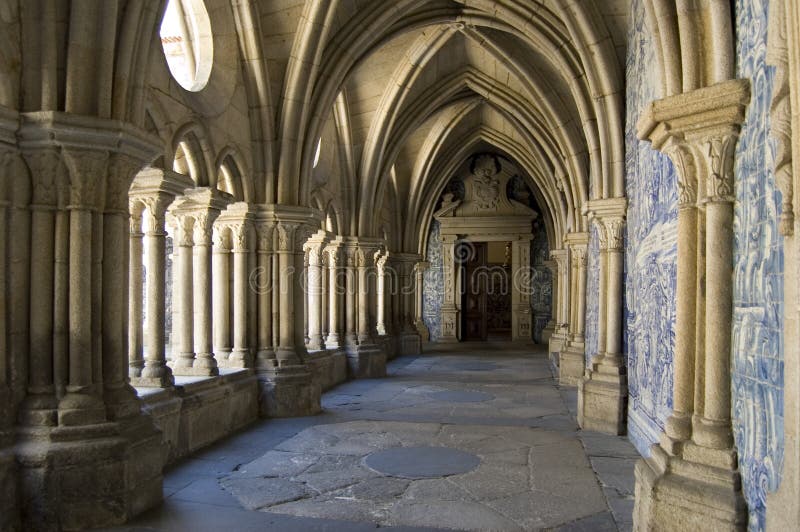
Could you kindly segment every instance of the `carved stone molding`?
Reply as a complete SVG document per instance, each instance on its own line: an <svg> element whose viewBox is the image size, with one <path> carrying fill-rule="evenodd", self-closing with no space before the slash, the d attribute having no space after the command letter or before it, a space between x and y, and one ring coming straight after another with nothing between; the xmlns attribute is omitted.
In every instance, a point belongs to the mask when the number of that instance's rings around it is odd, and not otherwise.
<svg viewBox="0 0 800 532"><path fill-rule="evenodd" d="M789 52L787 40L787 27L784 0L771 0L769 12L769 24L766 63L775 67L775 78L770 113L771 135L777 142L774 171L776 183L782 194L782 210L779 223L779 230L782 235L789 236L794 235L793 176L792 145L792 108L789 82L791 74L789 67Z"/></svg>
<svg viewBox="0 0 800 532"><path fill-rule="evenodd" d="M258 237L258 251L268 253L274 251L274 243L275 225L270 222L261 222L256 225Z"/></svg>

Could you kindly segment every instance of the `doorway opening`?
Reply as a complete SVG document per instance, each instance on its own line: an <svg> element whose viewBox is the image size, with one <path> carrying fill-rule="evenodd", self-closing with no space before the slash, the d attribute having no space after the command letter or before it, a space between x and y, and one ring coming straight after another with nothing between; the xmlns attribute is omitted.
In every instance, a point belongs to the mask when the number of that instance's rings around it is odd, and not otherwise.
<svg viewBox="0 0 800 532"><path fill-rule="evenodd" d="M462 341L512 340L512 302L510 282L510 273L512 261L512 247L510 242L461 242L457 248L457 256L462 258L460 264L461 322Z"/></svg>

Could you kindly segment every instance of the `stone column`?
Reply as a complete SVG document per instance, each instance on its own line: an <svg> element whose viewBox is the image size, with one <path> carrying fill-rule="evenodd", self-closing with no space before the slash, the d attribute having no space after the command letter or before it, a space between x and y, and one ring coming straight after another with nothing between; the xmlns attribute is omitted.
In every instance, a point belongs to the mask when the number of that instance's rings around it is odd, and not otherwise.
<svg viewBox="0 0 800 532"><path fill-rule="evenodd" d="M424 272L429 266L428 261L420 261L415 264L413 274L415 278L415 284L411 296L414 300L414 325L416 330L419 335L422 343L430 340L430 332L425 324L424 319L423 291L424 285Z"/></svg>
<svg viewBox="0 0 800 532"><path fill-rule="evenodd" d="M171 369L166 365L165 326L166 248L165 212L173 197L165 195L155 197L147 198L145 202L147 209L144 214L146 257L145 269L147 273L146 290L147 317L145 334L146 342L145 350L146 354L144 367L139 376L131 379L132 383L137 386L169 387L174 383Z"/></svg>
<svg viewBox="0 0 800 532"><path fill-rule="evenodd" d="M355 349L357 345L357 336L356 331L357 327L356 314L356 298L358 282L356 268L356 257L357 247L349 243L345 249L345 280L346 284L345 291L345 325L346 329L345 336L346 343L349 351Z"/></svg>
<svg viewBox="0 0 800 532"><path fill-rule="evenodd" d="M325 343L326 349L335 350L343 346L343 339L341 335L341 326L339 313L341 296L343 295L344 289L340 284L339 274L341 270L342 254L341 247L337 244L329 244L326 249L326 253L328 261L328 272L329 276L328 289L329 302L328 300L329 332Z"/></svg>
<svg viewBox="0 0 800 532"><path fill-rule="evenodd" d="M626 366L622 353L622 308L624 303L623 284L624 237L624 217L627 206L624 197L604 200L595 200L589 205L599 224L602 235L600 239L601 254L600 267L601 286L599 304L604 310L602 321L598 321L598 330L603 330L604 347L598 346L602 353L592 359L591 365L579 385L578 420L582 428L613 434L624 434L626 430L627 388Z"/></svg>
<svg viewBox="0 0 800 532"><path fill-rule="evenodd" d="M143 242L144 234L142 230L142 206L136 202L131 202L130 210L129 267L129 278L128 289L129 293L128 328L128 350L129 372L131 379L139 378L144 367L143 344L143 310L142 306L144 294L143 280L144 276L143 265Z"/></svg>
<svg viewBox="0 0 800 532"><path fill-rule="evenodd" d="M248 288L248 264L249 252L247 236L249 227L247 222L232 226L233 248L233 349L230 356L229 366L239 368L249 368L253 365L248 344L248 317L247 313L249 293Z"/></svg>
<svg viewBox="0 0 800 532"><path fill-rule="evenodd" d="M438 341L444 343L454 343L458 341L457 333L458 327L459 313L457 307L456 295L457 290L456 283L456 277L455 250L457 237L454 235L442 235L443 288L444 292L443 303L441 309L441 327L440 336Z"/></svg>
<svg viewBox="0 0 800 532"><path fill-rule="evenodd" d="M192 373L198 375L218 375L218 366L213 352L212 337L212 303L211 296L212 292L211 263L211 239L213 228L213 221L219 211L210 210L195 214L194 219L193 279L194 343L195 357Z"/></svg>
<svg viewBox="0 0 800 532"><path fill-rule="evenodd" d="M532 236L526 235L520 240L512 241L512 257L513 269L510 281L512 293L512 340L517 342L532 343L532 312L531 305L532 283L532 275L530 263L530 242Z"/></svg>
<svg viewBox="0 0 800 532"><path fill-rule="evenodd" d="M173 343L172 364L173 372L178 375L190 374L194 361L193 278L193 218L187 215L177 214L171 217L175 258L173 268L173 274L175 279L173 297L175 304L176 315L173 324L173 335L175 339Z"/></svg>
<svg viewBox="0 0 800 532"><path fill-rule="evenodd" d="M213 305L213 344L215 355L220 366L227 366L232 349L230 315L230 265L231 247L229 231L227 227L217 224L214 229L213 264L213 291L212 295Z"/></svg>
<svg viewBox="0 0 800 532"><path fill-rule="evenodd" d="M677 514L680 526L687 529L745 530L747 518L731 425L731 350L734 153L746 107L750 100L749 83L745 80L734 80L654 102L640 122L639 135L670 156L678 173L679 198L678 283L686 291L678 291L674 389L675 405L681 409L671 416L658 444L651 447L651 456L638 462L636 468L636 505L634 511L634 529L656 529L674 525ZM706 297L698 301L684 301L697 293ZM690 207L695 199L696 209Z"/></svg>
<svg viewBox="0 0 800 532"><path fill-rule="evenodd" d="M398 355L416 355L421 353L421 337L415 324L416 308L415 288L416 280L416 266L420 261L420 256L416 254L404 253L393 253L392 258L392 263L396 272L397 285L394 289L396 302L395 319L397 323L396 333L398 334Z"/></svg>
<svg viewBox="0 0 800 532"><path fill-rule="evenodd" d="M0 530L20 530L17 469L13 446L15 438L13 400L9 380L9 369L11 365L11 356L7 334L9 330L9 305L12 301L9 293L4 291L0 299ZM17 172L18 164L23 165L13 145L16 143L15 132L18 123L13 116L6 116L0 111L0 231L0 253L4 257L11 257L9 233L14 196L10 185ZM9 279L6 259L0 261L0 286L5 288Z"/></svg>
<svg viewBox="0 0 800 532"><path fill-rule="evenodd" d="M558 270L557 263L552 260L548 260L543 263L550 273L552 281L551 304L551 313L550 318L547 323L542 332L542 343L549 346L550 340L555 332L557 327L557 322L558 310L557 306L558 302Z"/></svg>
<svg viewBox="0 0 800 532"><path fill-rule="evenodd" d="M258 246L258 269L255 275L251 276L250 281L251 289L256 290L258 301L258 348L256 358L256 369L274 368L277 364L273 343L273 310L272 306L273 286L272 282L273 274L272 270L273 252L274 225L270 222L261 221L257 225L259 241Z"/></svg>
<svg viewBox="0 0 800 532"><path fill-rule="evenodd" d="M30 251L30 327L27 395L18 415L25 425L53 425L56 421L56 401L53 369L54 301L55 255L55 212L57 208L56 189L63 173L62 163L56 150L45 149L25 152L25 159L30 169L33 188L30 208L30 226L32 245Z"/></svg>
<svg viewBox="0 0 800 532"><path fill-rule="evenodd" d="M388 331L386 317L387 298L386 291L386 266L389 255L385 252L380 252L376 255L375 264L376 268L377 292L377 303L376 308L377 312L376 327L377 334L380 336L388 336Z"/></svg>
<svg viewBox="0 0 800 532"><path fill-rule="evenodd" d="M307 346L310 351L321 351L325 349L325 345L322 333L322 303L323 251L326 241L316 236L303 246L308 258L307 282L306 286L308 299L308 333L309 341Z"/></svg>

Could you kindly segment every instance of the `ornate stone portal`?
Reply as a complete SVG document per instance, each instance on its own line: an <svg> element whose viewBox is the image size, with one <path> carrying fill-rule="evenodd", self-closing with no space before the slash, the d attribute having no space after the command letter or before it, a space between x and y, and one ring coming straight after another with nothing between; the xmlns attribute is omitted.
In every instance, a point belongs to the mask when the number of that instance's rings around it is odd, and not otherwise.
<svg viewBox="0 0 800 532"><path fill-rule="evenodd" d="M513 176L502 164L498 156L487 154L474 156L470 166L471 174L463 179L465 187L465 197L463 201L453 199L452 194L445 194L441 209L434 214L440 225L442 246L444 298L441 310L441 342L457 342L460 335L459 326L461 314L459 291L459 267L465 258L463 250L469 255L470 242L512 242L512 268L509 280L512 299L512 340L530 342L532 333L530 246L532 238L532 222L539 215L527 206L508 198L506 191L508 182Z"/></svg>

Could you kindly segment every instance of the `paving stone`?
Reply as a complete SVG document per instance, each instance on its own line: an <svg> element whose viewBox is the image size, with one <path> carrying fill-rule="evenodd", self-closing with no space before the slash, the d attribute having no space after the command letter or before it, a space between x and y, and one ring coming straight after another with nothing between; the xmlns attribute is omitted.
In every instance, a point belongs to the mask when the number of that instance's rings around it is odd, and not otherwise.
<svg viewBox="0 0 800 532"><path fill-rule="evenodd" d="M240 467L232 476L240 478L294 476L305 470L315 463L320 459L320 455L299 453L287 451L269 451L261 457Z"/></svg>
<svg viewBox="0 0 800 532"><path fill-rule="evenodd" d="M453 403L477 403L491 401L495 399L495 396L487 393L475 391L467 391L450 390L446 391L436 392L430 394L430 397L435 400L443 401Z"/></svg>
<svg viewBox="0 0 800 532"><path fill-rule="evenodd" d="M389 524L408 524L416 526L435 526L448 529L488 531L486 530L511 532L523 529L511 520L490 508L479 504L461 501L439 501L417 502L405 500L392 507L390 513Z"/></svg>
<svg viewBox="0 0 800 532"><path fill-rule="evenodd" d="M255 510L303 498L311 494L309 490L303 483L291 481L283 478L245 478L241 479L226 479L223 483L224 487L234 495L244 507L250 510Z"/></svg>
<svg viewBox="0 0 800 532"><path fill-rule="evenodd" d="M478 456L461 450L444 447L397 447L372 454L366 457L364 463L369 467L377 472L396 477L413 479L441 477L465 473L478 467L481 461Z"/></svg>
<svg viewBox="0 0 800 532"><path fill-rule="evenodd" d="M636 460L629 458L597 457L590 457L591 464L603 486L613 488L621 494L633 495L635 488L634 472Z"/></svg>

